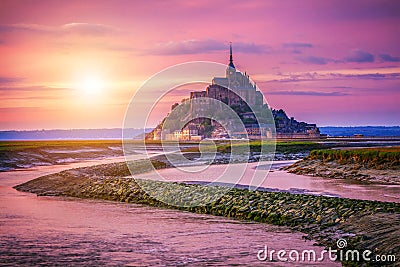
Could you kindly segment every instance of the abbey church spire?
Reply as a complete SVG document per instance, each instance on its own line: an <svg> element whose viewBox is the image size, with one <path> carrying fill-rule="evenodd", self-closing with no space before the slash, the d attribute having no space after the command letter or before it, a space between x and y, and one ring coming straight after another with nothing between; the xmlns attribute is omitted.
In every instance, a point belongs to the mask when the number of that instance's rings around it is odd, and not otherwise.
<svg viewBox="0 0 400 267"><path fill-rule="evenodd" d="M229 65L227 65L231 68L235 68L234 64L233 63L232 48L232 43L230 43L230 58Z"/></svg>

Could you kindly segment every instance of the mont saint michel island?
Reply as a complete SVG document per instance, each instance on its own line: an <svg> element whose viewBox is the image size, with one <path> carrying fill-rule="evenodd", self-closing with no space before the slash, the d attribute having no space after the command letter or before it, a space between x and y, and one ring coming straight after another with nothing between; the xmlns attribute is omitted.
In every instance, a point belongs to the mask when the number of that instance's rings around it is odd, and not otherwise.
<svg viewBox="0 0 400 267"><path fill-rule="evenodd" d="M279 139L314 139L322 137L316 124L312 124L297 121L293 116L289 118L283 109L272 109L264 100L263 95L247 73L237 70L234 64L232 50L232 45L230 45L230 53L229 62L226 69L225 77L214 77L204 91L191 91L188 100L196 100L197 104L191 103L186 111L181 114L175 114L174 120L182 120L190 113L194 119L184 124L183 128L172 130L163 128L166 118L149 133L145 135L147 140L166 140L189 141L199 141L206 138L218 139L239 138L247 138L253 140L275 137ZM226 105L234 111L239 117L244 126L245 131L237 131L230 134L227 131L220 123L212 119L199 117L200 112L215 104L215 102L220 102ZM273 127L264 122L268 114L272 114L271 120ZM171 114L178 105L180 104L176 103L171 106ZM210 104L210 99L215 101Z"/></svg>

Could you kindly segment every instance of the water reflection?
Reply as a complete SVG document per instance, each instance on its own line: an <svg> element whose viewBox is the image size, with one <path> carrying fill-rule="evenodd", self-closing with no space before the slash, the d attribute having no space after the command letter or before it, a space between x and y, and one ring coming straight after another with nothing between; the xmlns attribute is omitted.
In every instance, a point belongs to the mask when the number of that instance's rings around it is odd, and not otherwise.
<svg viewBox="0 0 400 267"><path fill-rule="evenodd" d="M338 179L333 179L300 175L290 173L278 169L284 165L291 164L296 161L279 161L273 163L271 171L263 170L262 165L257 167L259 172L264 172L264 181L259 187L272 189L285 190L294 193L303 193L320 195L341 197L357 199L396 202L400 203L400 185L369 184L352 180ZM192 182L201 182L201 183L213 181L213 178L221 175L226 169L226 165L211 165L202 172L194 173L181 171L177 169L162 169L156 171L167 181ZM238 183L241 185L249 185L254 174L255 169L259 163L248 163L245 173ZM155 171L149 173L141 174L134 177L145 179L155 179Z"/></svg>
<svg viewBox="0 0 400 267"><path fill-rule="evenodd" d="M0 173L0 262L5 265L42 266L66 265L83 266L93 265L170 266L197 266L201 265L224 266L237 265L264 266L273 264L279 266L293 264L278 262L259 262L256 257L258 251L266 245L274 249L314 249L321 252L322 247L313 246L313 242L302 239L303 234L290 232L287 228L255 223L233 220L226 218L136 205L111 202L52 197L37 197L32 194L19 192L10 187L15 183L69 167L64 165L57 170L57 166L40 167L33 170ZM317 263L326 266L340 266L336 262ZM318 264L310 262L310 267Z"/></svg>

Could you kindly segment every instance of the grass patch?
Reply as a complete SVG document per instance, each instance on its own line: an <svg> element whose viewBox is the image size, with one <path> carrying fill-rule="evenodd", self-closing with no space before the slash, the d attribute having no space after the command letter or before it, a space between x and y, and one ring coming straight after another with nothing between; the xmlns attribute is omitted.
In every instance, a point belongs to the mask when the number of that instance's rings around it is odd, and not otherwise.
<svg viewBox="0 0 400 267"><path fill-rule="evenodd" d="M335 150L314 150L310 152L309 159L313 160L315 159L325 161L323 162L335 161L341 164L359 164L372 169L400 169L400 147L387 147L385 148L373 148L357 149Z"/></svg>
<svg viewBox="0 0 400 267"><path fill-rule="evenodd" d="M53 148L73 148L89 146L92 147L103 147L111 145L121 145L121 140L49 140L47 141L0 141L0 151L19 151L27 149Z"/></svg>
<svg viewBox="0 0 400 267"><path fill-rule="evenodd" d="M325 149L329 148L333 146L332 144L327 144L309 141L278 141L275 143L275 151L278 153L287 153L285 154L294 153L300 153L304 152L306 153L316 149ZM261 152L261 148L265 149L270 152L273 149L274 145L272 142L264 141L249 141L250 152ZM247 146L247 144L242 142L227 144L221 144L217 145L217 151L221 153L230 153L232 146L241 147Z"/></svg>

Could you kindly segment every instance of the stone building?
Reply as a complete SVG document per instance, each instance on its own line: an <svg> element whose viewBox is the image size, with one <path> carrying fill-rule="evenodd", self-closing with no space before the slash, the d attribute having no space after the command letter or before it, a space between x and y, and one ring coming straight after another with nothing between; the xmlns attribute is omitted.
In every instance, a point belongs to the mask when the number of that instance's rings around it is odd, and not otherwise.
<svg viewBox="0 0 400 267"><path fill-rule="evenodd" d="M273 120L266 118L266 121L257 121L257 117L263 119L263 110L270 109L264 101L262 93L257 90L256 84L251 81L249 75L236 70L233 60L232 47L230 44L230 56L228 65L226 69L225 77L214 77L210 85L208 85L204 91L196 91L190 92L190 99L196 99L196 101L191 101L190 107L188 111L194 114L198 114L210 108L211 98L222 102L235 111L245 126L246 131L234 133L238 138L247 137L251 139L260 139L261 137L272 138L273 132L268 124L275 124L276 134L276 138L316 138L320 137L319 130L315 124L308 124L304 122L298 122L293 117L289 118L283 110L276 110L272 109ZM148 134L146 138L157 140L177 140L181 141L192 140L200 140L204 138L232 138L221 125L213 121L207 121L206 119L198 118L186 124L182 129L174 130L170 132L161 133L162 123L154 129L152 133ZM179 105L175 103L171 108L172 110ZM187 115L183 113L183 117Z"/></svg>
<svg viewBox="0 0 400 267"><path fill-rule="evenodd" d="M237 70L236 69L233 62L232 47L230 45L230 58L229 63L226 70L226 77L214 77L211 84L207 87L205 91L198 91L190 93L190 98L211 98L216 99L230 106L235 105L242 105L245 103L251 107L263 105L263 96L261 92L257 90L256 84L251 81L249 76L247 73L243 73Z"/></svg>

